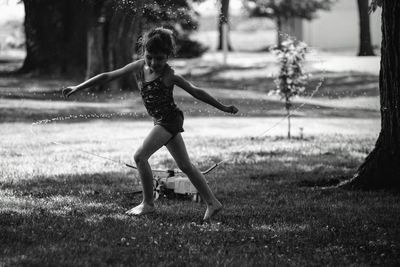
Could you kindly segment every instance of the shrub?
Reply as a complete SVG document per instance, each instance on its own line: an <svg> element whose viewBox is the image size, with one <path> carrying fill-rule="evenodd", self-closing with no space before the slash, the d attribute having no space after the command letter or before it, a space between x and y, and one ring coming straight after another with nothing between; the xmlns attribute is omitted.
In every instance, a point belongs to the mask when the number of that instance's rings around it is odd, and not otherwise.
<svg viewBox="0 0 400 267"><path fill-rule="evenodd" d="M177 48L177 50L176 57L181 58L193 58L202 56L208 49L208 47L204 46L204 45L197 41L192 40L187 37L180 38L178 37L176 42Z"/></svg>
<svg viewBox="0 0 400 267"><path fill-rule="evenodd" d="M307 51L307 46L304 42L300 42L288 36L288 39L279 46L274 49L279 59L280 70L279 75L275 81L277 88L275 92L279 94L285 101L285 107L287 112L288 124L288 138L291 139L290 128L290 120L292 103L291 101L292 97L304 92L306 83L307 85L308 75L304 71L302 62L305 60L305 55Z"/></svg>

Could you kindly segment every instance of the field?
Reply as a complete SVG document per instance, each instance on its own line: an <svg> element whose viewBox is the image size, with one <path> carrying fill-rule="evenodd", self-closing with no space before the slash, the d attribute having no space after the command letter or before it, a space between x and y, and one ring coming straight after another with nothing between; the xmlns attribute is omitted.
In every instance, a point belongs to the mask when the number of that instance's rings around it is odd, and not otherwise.
<svg viewBox="0 0 400 267"><path fill-rule="evenodd" d="M307 68L313 75L304 95L295 99L292 121L292 140L287 139L287 122L282 100L267 92L276 87L273 81L277 69L272 54L260 51L276 42L276 34L271 21L233 19L231 39L236 51L228 57L228 66L221 66L222 54L215 51L217 36L215 30L216 21L206 19L201 22L202 28L191 37L208 45L210 49L203 59L175 60L171 63L177 71L225 103L235 104L241 111L236 116L226 115L195 100L180 90L175 91L176 102L185 112L184 138L193 163L203 170L220 161L225 161L205 178L225 208L210 222L202 222L205 205L185 198L161 198L156 201L157 213L142 217L128 217L124 212L141 201L141 195L134 192L140 187L137 172L123 164L132 162L132 155L152 126L151 119L147 116L137 92L108 92L97 94L85 91L68 100L61 98L60 87L81 82L62 78L2 74L19 67L25 53L19 49L24 43L22 18L13 13L5 24L6 16L0 17L0 266L400 266L400 196L386 192L348 191L334 187L352 176L373 147L380 129L380 112L376 58L359 58L335 55L325 62L326 55L308 57ZM153 168L165 170L177 167L164 147L149 159Z"/></svg>
<svg viewBox="0 0 400 267"><path fill-rule="evenodd" d="M125 216L124 212L142 199L134 192L138 185L137 172L117 162L131 162L132 154L152 125L144 110L136 93L109 92L97 95L83 93L68 101L61 98L59 88L74 81L55 79L40 79L22 76L3 76L0 85L1 132L0 191L0 266L109 266L141 265L194 266L269 266L273 265L302 266L330 265L341 266L392 266L400 264L399 196L383 192L352 192L331 187L352 176L373 146L380 128L377 76L354 72L334 73L316 73L307 94L296 100L292 129L293 139L287 140L283 105L279 98L269 96L261 89L273 87L273 78L262 79L249 76L237 81L227 78L222 73L236 70L226 68L191 76L196 84L223 89L209 91L224 102L237 104L241 112L235 116L227 115L196 102L185 93L177 92L176 99L186 114L184 138L193 162L203 170L222 160L226 162L206 177L213 190L224 205L224 210L208 223L201 222L206 205L185 199L160 198L156 203L157 214L137 218ZM177 167L163 148L150 159L154 169L168 169ZM325 75L324 85L310 98L320 75ZM86 152L109 158L114 161L91 155Z"/></svg>

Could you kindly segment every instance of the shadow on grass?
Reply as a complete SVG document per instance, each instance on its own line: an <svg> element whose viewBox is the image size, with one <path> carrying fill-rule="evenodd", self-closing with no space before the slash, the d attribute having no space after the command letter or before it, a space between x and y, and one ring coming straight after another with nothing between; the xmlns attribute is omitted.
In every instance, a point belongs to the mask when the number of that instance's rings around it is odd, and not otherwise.
<svg viewBox="0 0 400 267"><path fill-rule="evenodd" d="M196 265L224 265L231 263L242 265L282 265L308 263L316 265L350 265L354 263L381 263L370 254L379 255L385 251L384 263L395 263L399 248L394 245L399 233L396 227L392 227L393 215L398 213L398 198L380 193L371 193L335 191L320 191L296 187L297 180L292 166L278 159L284 157L279 150L274 153L254 153L265 158L254 163L237 162L232 166L217 170L215 176L218 180L217 196L224 204L225 208L213 223L202 223L201 218L205 209L204 205L188 201L161 199L157 201L158 213L141 217L130 217L123 214L127 209L141 200L141 196L128 194L133 186L133 179L117 172L108 172L78 175L38 176L29 181L22 181L3 183L0 187L1 198L3 206L0 215L0 227L1 234L0 251L4 252L0 263L6 265L61 265L76 266L99 265L175 265L183 264ZM320 171L315 173L310 169L303 172L319 178Z"/></svg>
<svg viewBox="0 0 400 267"><path fill-rule="evenodd" d="M98 195L102 195L110 197L121 197L123 193L132 191L132 187L137 183L134 176L128 178L126 173L110 172L102 172L100 173L94 173L71 175L59 175L50 177L42 176L33 177L28 180L5 182L2 183L0 188L3 190L12 190L16 196L39 198L49 198L57 196L64 196L83 197L89 200L99 199Z"/></svg>
<svg viewBox="0 0 400 267"><path fill-rule="evenodd" d="M303 187L321 187L334 186L345 180L350 179L364 158L359 155L366 153L362 147L349 149L341 148L335 149L333 145L327 152L324 150L317 150L309 151L301 147L288 152L286 148L271 150L247 151L235 153L236 161L235 171L239 173L246 173L245 178L249 180L253 186L252 190L256 190L260 187L273 185ZM313 140L299 140L295 141L306 144L309 142L314 143Z"/></svg>
<svg viewBox="0 0 400 267"><path fill-rule="evenodd" d="M127 177L127 173L109 172L96 173L77 175L60 175L52 177L40 176L31 178L30 180L5 182L0 183L0 187L3 203L2 213L6 212L24 214L27 216L34 214L51 214L63 217L76 216L87 220L93 217L105 217L109 216L119 218L118 220L129 220L133 217L126 216L124 212L142 201L141 189L135 176ZM188 200L178 199L167 199L161 198L157 201L157 205L161 207L161 213L163 220L172 222L181 221L192 222L197 209L201 208L201 204ZM185 205L176 211L176 206L180 206ZM187 208L184 203L188 204ZM196 216L200 220L200 216Z"/></svg>
<svg viewBox="0 0 400 267"><path fill-rule="evenodd" d="M124 212L133 205L140 203L141 195L131 195L133 184L131 178L116 178L122 174L105 172L79 175L61 175L52 177L40 176L28 181L3 183L0 188L3 206L0 212L0 228L2 240L0 250L5 254L0 263L8 265L18 264L73 265L125 263L173 262L178 258L168 256L172 249L185 254L189 246L188 239L192 241L200 229L204 230L200 245L211 240L214 231L223 236L224 231L202 226L201 218L205 207L197 203L163 199L157 202L160 211L155 214L139 217L128 217Z"/></svg>
<svg viewBox="0 0 400 267"><path fill-rule="evenodd" d="M346 180L350 178L343 177L343 179L341 176L341 179L335 178L327 179L309 180L303 180L299 182L298 181L298 186L301 187L323 187L321 188L328 187L332 187L337 185L341 182Z"/></svg>
<svg viewBox="0 0 400 267"><path fill-rule="evenodd" d="M19 75L21 76L6 76L0 83L0 122L29 122L57 117L64 117L73 114L79 114L127 112L146 112L140 103L122 102L133 99L138 100L138 95L132 96L132 92L113 92L109 91L100 93L83 92L74 98L75 105L62 98L61 88L79 82L74 80L50 78L35 78ZM249 116L285 116L284 103L278 100L269 100L246 98L246 90L251 91L266 92L275 89L274 78L268 77L263 78L251 77L239 81L219 78L213 72L202 76L194 76L190 79L199 85L208 88L218 88L243 89L243 97L234 99L221 97L221 101L238 106L242 115ZM320 76L326 75L323 85L314 96L330 99L345 97L374 96L378 95L376 76L359 73L347 73L317 73L312 78L305 94L309 95L320 81ZM333 117L376 118L380 116L376 110L372 110L356 108L336 108L328 105L325 100L325 105L307 103L299 111L294 113L293 116L311 117ZM198 104L189 96L181 97L177 96L175 100L180 107L190 116L221 116L222 113L204 104ZM294 110L301 103L294 103L293 108ZM217 73L226 70L221 68ZM86 102L92 104L86 106Z"/></svg>
<svg viewBox="0 0 400 267"><path fill-rule="evenodd" d="M356 72L352 71L350 72L313 72L303 95L307 96L314 93L314 97L325 97L333 99L344 97L375 96L379 96L379 91L378 76L366 73ZM254 77L250 74L248 78L243 78L234 82L230 79L217 76L227 70L232 70L251 71L258 68L252 68L225 68L216 69L201 75L187 77L202 86L208 86L212 85L212 87L232 89L244 89L262 92L267 92L271 90L275 90L276 86L274 82L275 77L269 77L266 72L265 77ZM322 82L322 86L315 92L314 92L320 82Z"/></svg>

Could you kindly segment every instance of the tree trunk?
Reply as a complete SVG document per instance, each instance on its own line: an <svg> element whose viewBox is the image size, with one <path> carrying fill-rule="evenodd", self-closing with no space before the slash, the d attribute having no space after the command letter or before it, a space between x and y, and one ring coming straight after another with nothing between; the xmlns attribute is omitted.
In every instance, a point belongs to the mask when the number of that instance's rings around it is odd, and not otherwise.
<svg viewBox="0 0 400 267"><path fill-rule="evenodd" d="M112 0L93 1L71 0L24 0L26 14L25 19L26 44L27 54L21 72L33 72L38 74L61 75L69 75L81 78L88 78L105 71L110 71L122 67L132 61L135 50L135 46L139 33L139 26L142 16L144 0L134 1L134 7L121 7ZM138 89L133 76L127 76L113 83L99 88L109 87L120 89Z"/></svg>
<svg viewBox="0 0 400 267"><path fill-rule="evenodd" d="M140 25L143 13L142 13L144 1L143 0L139 1L136 1L136 8L137 12L133 13L133 12L122 11L120 15L122 20L118 20L120 26L118 31L112 29L110 30L117 34L116 39L109 39L110 48L108 52L113 54L114 60L110 65L113 69L122 67L129 63L133 61L136 50L136 45L139 35ZM129 75L121 78L113 83L112 86L113 88L122 89L138 89L137 84L135 80L133 75ZM113 18L115 19L118 15L116 12ZM115 40L120 40L116 43ZM111 32L108 34L112 34Z"/></svg>
<svg viewBox="0 0 400 267"><path fill-rule="evenodd" d="M229 21L229 0L221 0L221 7L218 22L218 28L219 36L217 50L222 50L223 48L223 24L227 24L228 26L227 37L228 51L233 51L230 40L229 33L230 26Z"/></svg>
<svg viewBox="0 0 400 267"><path fill-rule="evenodd" d="M277 44L276 44L278 48L279 49L280 49L283 41L283 37L282 30L283 25L282 25L283 23L282 18L279 16L278 15L276 19L277 29Z"/></svg>
<svg viewBox="0 0 400 267"><path fill-rule="evenodd" d="M357 0L358 5L359 19L359 31L360 29L359 36L359 49L358 56L371 56L375 55L373 49L371 41L370 26L370 22L368 10L368 0Z"/></svg>
<svg viewBox="0 0 400 267"><path fill-rule="evenodd" d="M87 73L86 78L89 78L104 71L111 71L122 67L131 62L136 51L136 42L139 36L140 24L142 16L143 5L144 1L135 1L135 12L131 11L134 9L124 9L119 7L115 7L110 1L103 3L95 3L91 26L88 32L88 54ZM114 90L130 89L137 90L137 85L133 75L128 75L96 89L103 90L107 88Z"/></svg>
<svg viewBox="0 0 400 267"><path fill-rule="evenodd" d="M85 44L86 46L86 10L85 5L82 1L74 0L69 1L65 0L56 1L48 0L24 0L25 14L25 21L24 21L26 40L26 50L27 54L22 67L19 71L23 73L32 72L38 74L46 74L51 75L56 74L78 74L83 72L86 55Z"/></svg>
<svg viewBox="0 0 400 267"><path fill-rule="evenodd" d="M104 25L105 21L104 12L104 2L98 1L93 4L89 17L87 37L87 55L86 72L85 79L90 78L100 73L105 71L104 60L104 50Z"/></svg>
<svg viewBox="0 0 400 267"><path fill-rule="evenodd" d="M381 131L373 151L369 154L352 179L342 184L341 187L353 189L363 189L368 190L383 189L400 191L400 71L400 15L400 1L384 0L382 4L382 31L381 66L379 82L381 109Z"/></svg>
<svg viewBox="0 0 400 267"><path fill-rule="evenodd" d="M291 117L290 110L287 110L288 127L288 132L287 136L290 141L291 138Z"/></svg>
<svg viewBox="0 0 400 267"><path fill-rule="evenodd" d="M285 99L285 108L287 112L288 126L288 131L287 136L290 141L291 138L291 114L290 110L291 112L291 107L292 105L290 100L288 96L286 96Z"/></svg>

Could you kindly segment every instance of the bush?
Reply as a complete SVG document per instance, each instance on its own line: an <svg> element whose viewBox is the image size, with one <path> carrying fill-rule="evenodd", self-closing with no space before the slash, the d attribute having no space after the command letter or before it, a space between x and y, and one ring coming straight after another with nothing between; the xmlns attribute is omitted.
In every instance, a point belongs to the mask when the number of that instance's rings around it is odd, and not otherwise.
<svg viewBox="0 0 400 267"><path fill-rule="evenodd" d="M177 58L193 58L202 56L209 48L200 43L200 42L192 40L185 36L186 37L180 38L178 37L176 41L177 48L176 55Z"/></svg>
<svg viewBox="0 0 400 267"><path fill-rule="evenodd" d="M307 45L303 42L296 41L292 38L289 38L274 50L278 56L280 69L279 75L275 81L277 88L276 92L285 100L285 107L287 111L288 125L288 138L291 139L290 126L290 120L292 103L291 99L304 91L307 83L308 75L304 73L303 64L307 50Z"/></svg>

